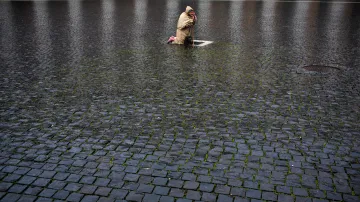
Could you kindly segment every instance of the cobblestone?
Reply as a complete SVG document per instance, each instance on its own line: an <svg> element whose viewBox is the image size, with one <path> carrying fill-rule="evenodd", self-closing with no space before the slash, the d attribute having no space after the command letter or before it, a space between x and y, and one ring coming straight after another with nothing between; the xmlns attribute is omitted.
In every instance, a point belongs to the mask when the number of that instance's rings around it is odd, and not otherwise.
<svg viewBox="0 0 360 202"><path fill-rule="evenodd" d="M356 3L302 2L275 2L250 1L228 2L204 1L193 6L199 11L199 22L196 26L195 37L213 39L213 44L203 47L185 48L165 45L161 42L173 25L180 2L161 1L153 4L140 1L132 4L126 1L80 2L17 2L0 1L0 201L221 201L360 201L360 118L359 47L357 8ZM335 66L323 72L306 71L302 66L319 64ZM148 36L139 33L154 31L154 27L158 28L151 40L145 40ZM214 7L217 13L223 13L212 20Z"/></svg>

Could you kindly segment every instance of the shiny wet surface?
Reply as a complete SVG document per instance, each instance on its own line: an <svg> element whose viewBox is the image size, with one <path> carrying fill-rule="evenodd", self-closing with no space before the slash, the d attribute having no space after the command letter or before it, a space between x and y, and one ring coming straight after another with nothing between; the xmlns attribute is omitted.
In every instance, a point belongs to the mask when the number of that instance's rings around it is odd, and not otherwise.
<svg viewBox="0 0 360 202"><path fill-rule="evenodd" d="M136 200L151 197L159 198L169 197L199 200L235 200L239 198L290 200L304 197L331 200L359 200L360 190L359 150L360 120L360 82L359 77L360 55L360 4L343 1L283 1L187 1L163 0L157 1L135 0L109 1L56 1L0 2L0 137L1 141L0 178L0 197L5 200L31 196L36 200L45 198L66 199L76 193L80 200L90 200L85 197ZM195 31L195 39L215 41L208 46L191 48L166 44L168 37L175 34L177 18L187 5L193 6L199 18ZM50 183L34 183L45 179L57 180L67 184L76 183L80 190L65 189L69 193L47 196L25 192L31 187L55 189ZM87 184L86 176L114 182L95 186L110 189L108 194L85 193L81 191ZM170 181L162 185L172 190L167 194L156 193L156 178L200 183L200 188L191 189ZM79 175L78 181L37 174L35 182L25 183L23 178L35 177L27 172L35 169L44 172ZM338 68L325 74L305 71L302 67L310 65L330 66ZM209 190L201 189L201 183L211 184L216 188ZM150 192L143 192L144 185L153 187ZM271 188L265 189L259 184L267 184ZM100 170L108 175L95 175ZM210 180L201 180L207 175Z"/></svg>

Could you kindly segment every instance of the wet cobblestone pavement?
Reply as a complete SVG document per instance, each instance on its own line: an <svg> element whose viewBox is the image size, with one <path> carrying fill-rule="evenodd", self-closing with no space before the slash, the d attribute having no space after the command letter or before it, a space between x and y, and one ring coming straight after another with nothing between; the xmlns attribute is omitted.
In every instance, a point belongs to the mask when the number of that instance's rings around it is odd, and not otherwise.
<svg viewBox="0 0 360 202"><path fill-rule="evenodd" d="M166 45L167 38L173 34L178 15L190 1L113 1L0 2L0 201L220 201L360 201L360 54L359 50L360 32L359 3L329 2L196 1L194 7L198 12L199 22L195 31L195 38L214 41L211 45L199 48L188 48ZM311 65L333 66L329 71L308 71L302 67Z"/></svg>

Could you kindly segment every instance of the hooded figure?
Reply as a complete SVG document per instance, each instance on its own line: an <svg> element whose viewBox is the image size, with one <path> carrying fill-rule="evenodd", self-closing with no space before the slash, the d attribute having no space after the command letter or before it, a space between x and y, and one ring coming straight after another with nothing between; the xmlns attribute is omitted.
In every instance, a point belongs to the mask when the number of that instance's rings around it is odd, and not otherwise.
<svg viewBox="0 0 360 202"><path fill-rule="evenodd" d="M168 43L177 44L184 44L185 39L187 36L191 36L191 32L195 23L197 20L197 18L193 9L189 6L187 6L185 12L182 13L179 18L177 25L176 37L172 36L169 38Z"/></svg>

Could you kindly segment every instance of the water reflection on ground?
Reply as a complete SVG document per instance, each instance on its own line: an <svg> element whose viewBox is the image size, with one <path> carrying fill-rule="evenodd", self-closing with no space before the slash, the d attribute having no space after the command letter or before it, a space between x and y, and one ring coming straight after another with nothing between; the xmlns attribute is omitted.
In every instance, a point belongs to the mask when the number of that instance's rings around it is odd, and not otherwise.
<svg viewBox="0 0 360 202"><path fill-rule="evenodd" d="M26 135L29 141L48 133L55 136L46 137L44 141L58 141L70 147L80 139L109 137L136 142L139 134L151 139L143 147L145 153L161 146L165 133L174 139L194 137L195 141L226 141L246 144L251 140L256 140L258 146L268 145L288 151L293 149L308 157L319 151L311 145L330 145L349 167L359 162L360 100L359 92L360 42L360 4L343 1L270 1L138 0L70 1L0 1L0 130L3 150L1 156L6 159L15 149L10 143L25 141L12 134ZM195 31L195 39L215 41L206 47L187 48L165 44L168 37L174 35L178 16L188 4L197 11L198 21ZM308 65L328 65L340 69L326 74L305 72L300 67ZM359 196L357 184L358 180L358 169L354 174L349 171L347 185ZM182 158L192 162L196 157L183 154ZM204 161L205 157L200 155L196 160Z"/></svg>

